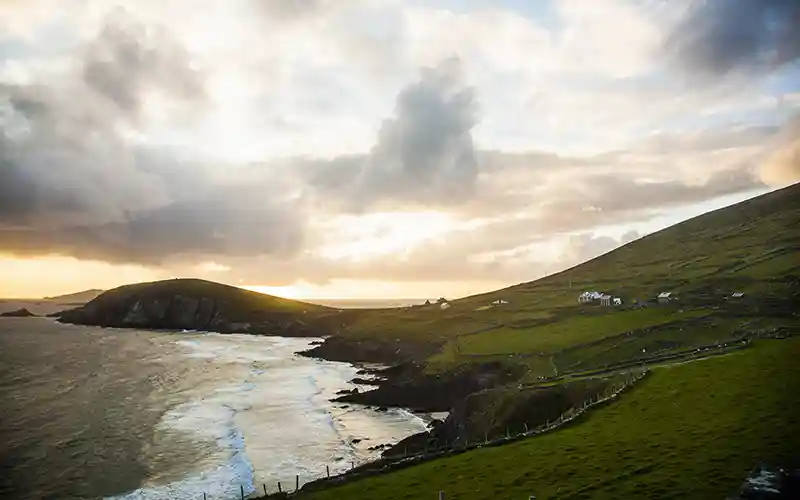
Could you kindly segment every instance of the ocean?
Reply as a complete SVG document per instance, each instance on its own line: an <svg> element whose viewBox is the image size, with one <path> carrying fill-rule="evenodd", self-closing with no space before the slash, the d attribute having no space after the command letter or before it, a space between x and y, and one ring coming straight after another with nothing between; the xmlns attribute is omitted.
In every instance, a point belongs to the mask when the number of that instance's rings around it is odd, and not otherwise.
<svg viewBox="0 0 800 500"><path fill-rule="evenodd" d="M332 475L379 456L368 448L397 441L426 429L425 418L397 408L386 412L329 402L339 390L349 388L358 368L349 364L316 360L294 355L315 340L192 332L159 332L64 325L47 318L0 318L0 497L7 499L23 498L194 499L235 499L243 486L246 495L263 494L263 486L273 493L281 480L284 490L294 488L296 474L302 483L324 476L328 465Z"/></svg>

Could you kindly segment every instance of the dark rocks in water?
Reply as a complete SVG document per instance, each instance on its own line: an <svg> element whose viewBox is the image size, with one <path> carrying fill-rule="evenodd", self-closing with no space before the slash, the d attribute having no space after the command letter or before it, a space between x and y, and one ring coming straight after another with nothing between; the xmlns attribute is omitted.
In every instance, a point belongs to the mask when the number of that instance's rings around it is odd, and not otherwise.
<svg viewBox="0 0 800 500"><path fill-rule="evenodd" d="M384 406L380 406L382 407L378 407L375 411L380 412L387 412L388 410L388 408Z"/></svg>
<svg viewBox="0 0 800 500"><path fill-rule="evenodd" d="M363 439L355 438L350 440L351 444L357 444L361 442L362 440Z"/></svg>
<svg viewBox="0 0 800 500"><path fill-rule="evenodd" d="M380 379L366 379L358 377L357 377L353 379L352 378L351 383L355 384L364 385L378 385L384 380Z"/></svg>
<svg viewBox="0 0 800 500"><path fill-rule="evenodd" d="M522 376L521 369L511 368L498 362L489 363L475 364L458 372L441 375L425 374L423 368L413 363L406 363L397 368L383 372L386 378L377 389L340 396L335 401L375 406L402 407L424 413L448 411L471 393L498 386Z"/></svg>
<svg viewBox="0 0 800 500"><path fill-rule="evenodd" d="M16 310L2 313L0 313L0 317L35 317L38 316L32 313L27 309L21 308Z"/></svg>
<svg viewBox="0 0 800 500"><path fill-rule="evenodd" d="M336 392L336 395L347 395L358 394L359 392L358 388L353 388L355 389L343 389Z"/></svg>

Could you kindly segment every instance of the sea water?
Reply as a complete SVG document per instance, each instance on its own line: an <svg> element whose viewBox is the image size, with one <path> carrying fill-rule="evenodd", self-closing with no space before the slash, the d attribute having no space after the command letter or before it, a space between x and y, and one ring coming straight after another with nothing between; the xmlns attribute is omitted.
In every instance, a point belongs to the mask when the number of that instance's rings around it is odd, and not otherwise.
<svg viewBox="0 0 800 500"><path fill-rule="evenodd" d="M314 340L195 332L170 333L78 327L41 319L0 321L0 360L2 364L0 392L12 411L0 419L0 435L12 444L2 451L3 469L9 472L0 484L4 498L89 496L122 499L157 499L238 498L242 488L247 495L276 491L280 480L284 491L294 489L297 476L301 484L325 476L327 465L332 475L379 456L380 452L368 448L398 441L427 427L421 417L397 408L384 412L330 402L340 390L355 387L348 382L356 375L357 366L296 356Z"/></svg>

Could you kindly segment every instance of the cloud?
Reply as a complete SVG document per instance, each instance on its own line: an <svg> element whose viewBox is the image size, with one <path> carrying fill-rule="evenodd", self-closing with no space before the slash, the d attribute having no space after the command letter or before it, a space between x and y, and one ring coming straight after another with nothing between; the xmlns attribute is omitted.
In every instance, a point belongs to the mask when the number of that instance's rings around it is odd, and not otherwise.
<svg viewBox="0 0 800 500"><path fill-rule="evenodd" d="M396 98L395 117L384 120L378 131L376 143L368 154L341 157L330 162L317 162L317 171L311 173L309 179L313 185L327 193L336 193L343 198L352 210L361 210L372 205L388 202L418 203L431 206L460 204L472 196L478 176L479 168L471 133L476 121L476 102L473 89L465 84L461 60L449 57L435 66L423 68L419 79L401 90Z"/></svg>
<svg viewBox="0 0 800 500"><path fill-rule="evenodd" d="M167 193L157 177L139 167L126 142L114 132L117 113L78 83L63 80L52 87L41 85L0 87L0 108L5 104L5 118L1 123L3 133L0 138L0 222L22 224L103 223L121 218L126 211L147 208L167 201Z"/></svg>
<svg viewBox="0 0 800 500"><path fill-rule="evenodd" d="M178 258L197 259L205 255L290 254L302 248L305 211L297 195L295 187L272 177L270 172L185 161L178 154L138 143L131 135L144 125L148 93L158 92L170 99L189 102L195 111L204 105L203 78L192 69L188 53L159 26L142 25L121 9L110 13L101 32L76 50L74 63L55 77L28 84L0 84L0 251L23 255L57 253L88 259L156 265Z"/></svg>
<svg viewBox="0 0 800 500"><path fill-rule="evenodd" d="M594 258L610 251L621 245L624 242L608 236L594 236L590 233L581 233L569 237L566 249L562 255L565 264L570 265L574 265ZM628 233L627 237L633 236Z"/></svg>
<svg viewBox="0 0 800 500"><path fill-rule="evenodd" d="M759 172L762 181L771 187L782 187L793 183L800 182L800 117L797 117L787 124L773 143L773 147L760 166Z"/></svg>
<svg viewBox="0 0 800 500"><path fill-rule="evenodd" d="M99 35L84 48L82 77L87 86L113 102L123 112L135 118L141 112L142 102L148 91L157 90L167 93L170 97L185 100L201 100L205 93L200 75L193 69L189 52L170 37L166 29L160 26L143 26L122 8L117 8L108 14L105 25Z"/></svg>
<svg viewBox="0 0 800 500"><path fill-rule="evenodd" d="M298 206L296 213L290 210L291 202L278 198L277 193L270 193L274 199L263 201L265 190L238 187L233 189L215 189L206 194L172 203L156 209L132 212L127 220L97 225L66 226L53 230L37 227L28 227L3 230L3 250L19 255L39 255L44 252L68 255L82 259L121 263L135 263L157 266L177 261L202 261L205 257L222 256L231 257L261 255L291 256L303 246L304 215Z"/></svg>
<svg viewBox="0 0 800 500"><path fill-rule="evenodd" d="M800 32L796 29L800 21L800 4L795 0L725 0L721 1L695 1L687 11L686 15L666 41L665 53L686 69L710 77L723 77L736 72L771 69L800 58Z"/></svg>
<svg viewBox="0 0 800 500"><path fill-rule="evenodd" d="M111 1L89 0L67 18L32 16L24 43L11 39L5 50L47 45L54 50L33 56L20 50L0 71L0 94L0 250L29 256L54 252L95 259L214 274L214 278L280 285L302 278L315 283L341 278L407 281L470 279L516 281L536 276L626 242L638 232L612 239L600 226L636 224L671 213L674 208L796 180L796 133L783 136L766 90L749 86L698 86L683 94L679 75L657 58L661 37L672 21L661 24L653 2L557 0L550 19L541 21L497 5L454 9L381 0L209 1L200 10L189 0L145 3L102 17ZM780 58L750 57L747 47L715 46L732 18L723 2L691 9L664 50L686 70L722 48L736 53L710 69L711 76L773 67L792 53L789 35L765 41L765 47L783 47ZM403 239L397 225L368 235L351 228L367 226L376 212L435 212L448 222L429 237ZM333 257L324 250L373 244L388 251ZM51 24L69 35L49 46ZM789 4L766 0L775 13ZM718 12L720 19L690 20ZM419 237L422 223L407 230ZM175 116L190 116L177 127Z"/></svg>

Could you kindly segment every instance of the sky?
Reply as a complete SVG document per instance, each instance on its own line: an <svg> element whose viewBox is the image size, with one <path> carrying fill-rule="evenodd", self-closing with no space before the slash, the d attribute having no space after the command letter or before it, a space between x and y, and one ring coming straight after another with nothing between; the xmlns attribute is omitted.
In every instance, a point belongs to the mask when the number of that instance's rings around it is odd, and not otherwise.
<svg viewBox="0 0 800 500"><path fill-rule="evenodd" d="M461 0L140 0L121 7L113 0L2 0L0 8L0 297L37 297L174 277L198 277L295 298L457 297L529 281L566 268L689 217L800 181L800 0Z"/></svg>

